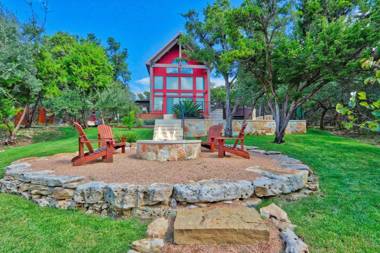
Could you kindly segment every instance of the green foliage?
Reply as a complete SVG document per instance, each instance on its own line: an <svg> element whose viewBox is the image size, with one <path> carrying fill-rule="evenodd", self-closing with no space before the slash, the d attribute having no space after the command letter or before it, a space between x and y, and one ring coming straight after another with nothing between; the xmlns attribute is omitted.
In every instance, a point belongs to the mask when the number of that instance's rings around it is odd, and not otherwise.
<svg viewBox="0 0 380 253"><path fill-rule="evenodd" d="M120 115L124 115L128 113L132 110L136 111L137 109L133 99L133 95L130 91L128 87L120 84L121 83L116 82L109 87L102 91L97 94L96 98L95 107L100 113L102 118L106 121L116 120L118 123Z"/></svg>
<svg viewBox="0 0 380 253"><path fill-rule="evenodd" d="M181 101L173 106L173 111L177 118L182 118L183 115L185 118L190 117L196 118L200 117L201 111L201 107L197 104L190 100L183 100L185 101Z"/></svg>
<svg viewBox="0 0 380 253"><path fill-rule="evenodd" d="M45 100L44 106L52 111L60 118L66 119L83 120L83 113L90 110L93 106L90 98L81 93L82 91L78 88L74 89L65 89L61 91L61 95L50 99Z"/></svg>
<svg viewBox="0 0 380 253"><path fill-rule="evenodd" d="M220 106L224 107L224 105L226 98L226 92L225 87L220 86L218 87L211 88L210 93L211 91L211 103L216 106Z"/></svg>
<svg viewBox="0 0 380 253"><path fill-rule="evenodd" d="M25 107L41 89L41 84L35 75L36 73L36 69L33 62L33 53L32 46L23 35L21 31L20 26L15 18L11 14L7 12L0 6L0 46L1 44L0 56L0 124L3 129L7 129L8 136L6 142L14 142L17 129L13 124L13 118L18 110Z"/></svg>
<svg viewBox="0 0 380 253"><path fill-rule="evenodd" d="M143 120L139 118L137 118L136 121L136 127L142 127L144 124L144 120Z"/></svg>
<svg viewBox="0 0 380 253"><path fill-rule="evenodd" d="M136 133L132 131L130 131L126 133L125 137L127 142L131 143L135 143L138 139L138 137Z"/></svg>
<svg viewBox="0 0 380 253"><path fill-rule="evenodd" d="M128 129L130 129L135 126L136 121L135 112L136 111L130 111L127 115L122 118L122 121L125 126L127 126Z"/></svg>
<svg viewBox="0 0 380 253"><path fill-rule="evenodd" d="M127 49L122 49L120 43L116 41L113 37L109 37L107 40L107 54L111 63L113 67L113 77L114 81L120 81L125 86L130 79L131 74L128 69L128 65L126 61L128 56L128 52Z"/></svg>
<svg viewBox="0 0 380 253"><path fill-rule="evenodd" d="M276 121L276 142L282 143L287 124L296 109L315 95L324 87L338 82L344 85L344 80L352 78L359 72L356 67L363 55L367 54L369 47L380 39L380 34L378 28L380 24L380 13L378 1L265 1L245 0L240 7L229 10L224 10L222 15L216 17L230 17L224 20L226 24L220 26L226 38L231 37L234 41L229 44L231 49L227 59L233 58L245 68L258 87L257 92L263 92L269 106ZM215 4L224 3L229 1L215 1ZM235 29L228 30L227 26Z"/></svg>
<svg viewBox="0 0 380 253"><path fill-rule="evenodd" d="M345 117L345 121L342 122L343 126L349 129L359 126L361 128L372 130L370 131L380 132L380 95L379 91L380 83L380 78L377 77L380 66L380 59L376 60L372 57L362 61L362 68L368 70L373 70L373 77L367 78L364 82L366 86L374 86L373 94L369 94L365 91L351 92L351 96L346 107L341 103L336 104L336 111Z"/></svg>
<svg viewBox="0 0 380 253"><path fill-rule="evenodd" d="M76 119L80 118L85 122L89 112L95 108L95 103L97 99L96 95L106 88L111 86L113 82L113 68L107 57L105 50L102 46L94 42L77 38L66 33L57 33L52 36L45 36L43 42L40 54L36 62L40 79L46 84L44 87L44 93L48 98L45 104L47 108L60 115L65 114Z"/></svg>

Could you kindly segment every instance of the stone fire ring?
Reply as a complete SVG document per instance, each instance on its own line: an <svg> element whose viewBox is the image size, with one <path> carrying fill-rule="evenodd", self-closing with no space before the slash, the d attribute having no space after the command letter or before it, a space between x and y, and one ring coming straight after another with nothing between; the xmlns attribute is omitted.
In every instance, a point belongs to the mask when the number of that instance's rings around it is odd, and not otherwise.
<svg viewBox="0 0 380 253"><path fill-rule="evenodd" d="M166 140L162 141L154 140L144 140L142 141L138 141L136 145L137 146L136 151L137 157L146 160L169 161L194 160L198 158L200 154L201 150L201 140Z"/></svg>

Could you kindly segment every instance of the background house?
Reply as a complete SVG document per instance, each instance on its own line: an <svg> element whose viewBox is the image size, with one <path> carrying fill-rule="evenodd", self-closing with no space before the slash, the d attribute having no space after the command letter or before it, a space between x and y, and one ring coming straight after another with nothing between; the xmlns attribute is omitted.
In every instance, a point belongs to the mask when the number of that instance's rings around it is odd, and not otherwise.
<svg viewBox="0 0 380 253"><path fill-rule="evenodd" d="M160 50L148 60L146 64L150 77L150 113L160 116L173 113L173 106L184 100L190 100L198 104L202 109L203 116L208 117L210 108L209 75L209 70L207 66L199 62L188 59L183 51L184 47L180 44L179 39L182 34L178 34Z"/></svg>

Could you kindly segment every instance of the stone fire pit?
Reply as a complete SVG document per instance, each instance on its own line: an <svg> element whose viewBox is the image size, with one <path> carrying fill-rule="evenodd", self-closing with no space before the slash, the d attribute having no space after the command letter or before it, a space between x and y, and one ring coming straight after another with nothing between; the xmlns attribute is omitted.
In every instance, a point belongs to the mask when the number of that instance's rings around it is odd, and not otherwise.
<svg viewBox="0 0 380 253"><path fill-rule="evenodd" d="M137 157L146 160L169 161L193 160L198 158L200 154L201 150L201 140L146 140L142 141L137 141L137 149L136 151Z"/></svg>

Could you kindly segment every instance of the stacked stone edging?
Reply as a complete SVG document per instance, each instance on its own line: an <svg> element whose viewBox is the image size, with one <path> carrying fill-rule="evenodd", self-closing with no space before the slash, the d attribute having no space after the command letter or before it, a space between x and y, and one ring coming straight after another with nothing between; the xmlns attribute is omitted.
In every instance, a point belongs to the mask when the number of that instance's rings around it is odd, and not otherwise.
<svg viewBox="0 0 380 253"><path fill-rule="evenodd" d="M260 175L256 180L238 180L234 181L217 179L204 180L197 182L172 184L156 183L147 186L143 185L106 183L93 181L84 183L84 177L74 176L55 176L52 171L31 171L30 164L26 163L14 163L6 168L5 177L0 180L0 192L17 194L33 201L39 205L67 209L81 209L88 213L97 213L105 216L122 217L137 216L143 218L150 218L162 216L166 216L177 207L177 203L182 205L201 203L209 203L234 200L246 200L253 197L267 197L294 192L302 189L308 186L312 174L310 169L300 161L275 152L266 152L279 162L282 168L294 170L293 174L283 173L274 173L254 167L247 169ZM253 152L260 152L256 148Z"/></svg>

